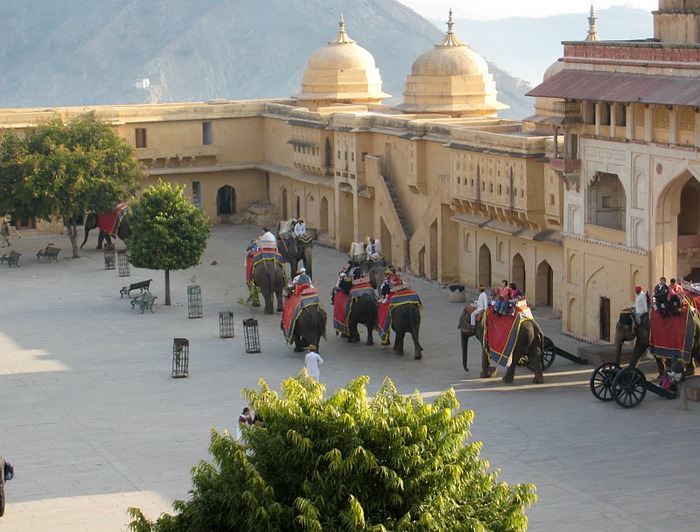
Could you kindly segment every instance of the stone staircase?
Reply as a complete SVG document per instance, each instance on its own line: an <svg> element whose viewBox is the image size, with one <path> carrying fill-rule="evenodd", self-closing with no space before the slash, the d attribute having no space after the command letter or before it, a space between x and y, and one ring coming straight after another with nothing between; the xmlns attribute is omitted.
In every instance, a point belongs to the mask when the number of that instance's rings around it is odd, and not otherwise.
<svg viewBox="0 0 700 532"><path fill-rule="evenodd" d="M411 239L413 232L408 222L408 220L400 201L395 184L390 176L383 176L383 178L390 196L394 207L406 237L407 242Z"/></svg>

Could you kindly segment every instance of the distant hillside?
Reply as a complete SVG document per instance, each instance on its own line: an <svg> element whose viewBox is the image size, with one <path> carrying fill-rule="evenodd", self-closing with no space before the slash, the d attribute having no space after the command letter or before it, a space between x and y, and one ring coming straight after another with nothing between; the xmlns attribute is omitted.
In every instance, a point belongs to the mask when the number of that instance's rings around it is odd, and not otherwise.
<svg viewBox="0 0 700 532"><path fill-rule="evenodd" d="M587 13L581 13L538 18L514 17L492 21L479 21L464 19L456 20L456 25L462 38L471 44L475 51L486 57L514 76L527 80L532 86L541 83L543 72L555 61L563 55L562 40L585 40L588 28ZM653 21L651 13L644 10L627 7L613 7L596 12L598 33L601 40L616 40L645 39L653 36ZM434 20L437 25L441 21Z"/></svg>
<svg viewBox="0 0 700 532"><path fill-rule="evenodd" d="M301 77L310 54L336 36L339 14L343 13L349 35L374 55L384 81L384 91L395 96L389 103L401 102L404 81L414 59L440 40L444 32L395 0L98 0L4 0L0 5L0 107L42 107L126 103L196 101L224 98L229 99L287 97L299 92ZM491 66L504 102L512 107L503 116L521 117L530 114L531 101L523 95L530 87Z"/></svg>

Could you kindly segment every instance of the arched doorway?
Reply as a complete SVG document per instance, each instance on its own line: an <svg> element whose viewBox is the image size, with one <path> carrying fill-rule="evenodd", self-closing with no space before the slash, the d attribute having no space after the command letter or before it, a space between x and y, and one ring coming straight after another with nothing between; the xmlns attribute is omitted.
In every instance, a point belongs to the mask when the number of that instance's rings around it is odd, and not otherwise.
<svg viewBox="0 0 700 532"><path fill-rule="evenodd" d="M540 306L553 307L553 271L549 263L545 260L538 265L535 282L535 306L540 307Z"/></svg>
<svg viewBox="0 0 700 532"><path fill-rule="evenodd" d="M223 216L235 214L236 212L236 193L233 187L226 185L218 189L217 194L217 215Z"/></svg>
<svg viewBox="0 0 700 532"><path fill-rule="evenodd" d="M348 190L342 190L348 185L342 184L337 191L338 199L338 210L336 215L337 239L339 249L344 250L348 250L353 240L355 231L354 224L354 213L352 189Z"/></svg>
<svg viewBox="0 0 700 532"><path fill-rule="evenodd" d="M650 273L652 278L657 278L661 276L672 277L691 277L700 275L700 255L693 250L700 245L699 223L700 211L696 203L692 204L693 198L700 197L700 188L695 177L686 170L670 182L666 188L659 194L656 204L655 237L656 246L652 249L654 258L654 271Z"/></svg>
<svg viewBox="0 0 700 532"><path fill-rule="evenodd" d="M328 201L325 196L321 198L320 207L320 220L319 229L321 233L328 233Z"/></svg>
<svg viewBox="0 0 700 532"><path fill-rule="evenodd" d="M301 217L300 198L297 194L295 197L295 218L297 218L297 219Z"/></svg>
<svg viewBox="0 0 700 532"><path fill-rule="evenodd" d="M511 281L515 284L518 289L524 293L527 293L526 280L525 269L525 265L523 257L518 253L513 257L511 277Z"/></svg>
<svg viewBox="0 0 700 532"><path fill-rule="evenodd" d="M281 208L281 220L288 220L288 206L287 208L288 203L287 190L283 187L281 191L280 210Z"/></svg>
<svg viewBox="0 0 700 532"><path fill-rule="evenodd" d="M684 278L689 278L696 282L700 281L700 255L697 251L700 247L700 206L700 184L695 178L691 178L686 181L681 191L680 202L680 211L677 217L678 224L677 233L677 248L678 266L676 274Z"/></svg>
<svg viewBox="0 0 700 532"><path fill-rule="evenodd" d="M492 286L491 275L491 254L490 250L486 244L484 244L479 248L478 267L478 282L488 288Z"/></svg>

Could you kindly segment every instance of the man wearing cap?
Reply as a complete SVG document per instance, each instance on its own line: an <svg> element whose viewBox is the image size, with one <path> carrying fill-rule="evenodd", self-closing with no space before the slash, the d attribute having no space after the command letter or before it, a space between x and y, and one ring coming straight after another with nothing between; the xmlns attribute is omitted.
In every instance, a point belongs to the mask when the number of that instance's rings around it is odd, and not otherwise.
<svg viewBox="0 0 700 532"><path fill-rule="evenodd" d="M634 307L635 315L635 321L637 325L641 324L644 317L649 311L647 297L643 291L642 286L638 285L635 288L636 298Z"/></svg>
<svg viewBox="0 0 700 532"><path fill-rule="evenodd" d="M366 246L366 250L365 251L368 259L376 260L380 258L382 253L380 241L372 237L368 237L368 242Z"/></svg>
<svg viewBox="0 0 700 532"><path fill-rule="evenodd" d="M476 327L476 319L488 308L489 304L489 298L485 291L484 285L479 285L479 294L478 298L476 302L476 309L471 313L470 318L470 322L472 327Z"/></svg>
<svg viewBox="0 0 700 532"><path fill-rule="evenodd" d="M309 352L305 356L305 366L309 377L313 378L318 381L320 378L320 367L323 363L323 359L321 357L316 351L317 347L312 344L308 346Z"/></svg>

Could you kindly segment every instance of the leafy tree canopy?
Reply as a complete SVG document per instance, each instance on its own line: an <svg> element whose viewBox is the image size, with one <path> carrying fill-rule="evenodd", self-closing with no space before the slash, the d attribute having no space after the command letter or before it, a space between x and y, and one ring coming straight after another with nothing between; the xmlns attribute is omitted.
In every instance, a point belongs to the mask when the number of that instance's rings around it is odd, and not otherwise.
<svg viewBox="0 0 700 532"><path fill-rule="evenodd" d="M129 509L133 519L130 528L136 531L171 531L240 530L263 531L329 530L474 531L520 531L528 529L525 509L536 501L535 486L526 483L512 486L498 480L498 472L489 470L489 464L479 458L481 444L467 442L474 412L461 411L452 388L440 394L431 405L424 402L417 391L407 397L399 394L389 378L372 398L367 395L368 376L359 377L325 399L323 385L303 375L283 381L281 396L261 380L259 390L244 390L244 394L265 426L244 426L243 443L235 441L226 431L222 436L213 430L210 449L215 464L202 461L192 472L193 484L189 501L175 501L176 515L163 515L152 523L137 509Z"/></svg>
<svg viewBox="0 0 700 532"><path fill-rule="evenodd" d="M0 211L21 216L32 216L47 220L60 218L66 223L81 217L87 212L107 212L133 194L143 174L134 155L134 148L126 144L109 125L90 117L84 117L65 124L58 118L27 129L22 136L13 131L8 131L0 141Z"/></svg>
<svg viewBox="0 0 700 532"><path fill-rule="evenodd" d="M130 262L137 267L166 271L186 269L197 265L206 248L207 241L211 230L211 225L205 213L188 201L184 194L184 187L159 181L158 185L149 187L140 198L130 203L130 222L131 235L126 244L130 255Z"/></svg>

